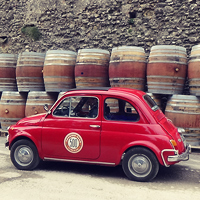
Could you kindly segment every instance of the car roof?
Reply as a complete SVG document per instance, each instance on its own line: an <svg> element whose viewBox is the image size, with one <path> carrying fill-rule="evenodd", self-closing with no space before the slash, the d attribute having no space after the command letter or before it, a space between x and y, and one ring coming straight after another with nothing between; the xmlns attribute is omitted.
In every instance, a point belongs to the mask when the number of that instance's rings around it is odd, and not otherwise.
<svg viewBox="0 0 200 200"><path fill-rule="evenodd" d="M67 94L80 93L86 93L91 94L91 93L95 94L93 93L100 94L112 94L116 95L117 94L130 94L135 95L141 97L147 93L144 92L139 90L127 88L117 87L85 87L87 88L83 87L85 88L74 88L67 91Z"/></svg>

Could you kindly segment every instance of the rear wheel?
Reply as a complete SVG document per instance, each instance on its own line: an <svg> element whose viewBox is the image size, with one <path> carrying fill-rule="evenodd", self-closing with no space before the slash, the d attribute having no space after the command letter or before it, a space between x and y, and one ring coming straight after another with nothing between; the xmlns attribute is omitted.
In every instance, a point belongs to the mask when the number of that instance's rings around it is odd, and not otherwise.
<svg viewBox="0 0 200 200"><path fill-rule="evenodd" d="M132 180L137 181L142 181L140 182L148 181L152 180L157 174L159 169L159 164L155 155L149 150L145 148L139 147L135 147L137 148L130 149L125 155L123 159L122 164L123 170L127 177Z"/></svg>
<svg viewBox="0 0 200 200"><path fill-rule="evenodd" d="M35 168L39 165L40 160L37 149L34 144L31 141L23 139L21 140L19 140L12 145L10 154L11 160L15 167L21 170L31 170Z"/></svg>

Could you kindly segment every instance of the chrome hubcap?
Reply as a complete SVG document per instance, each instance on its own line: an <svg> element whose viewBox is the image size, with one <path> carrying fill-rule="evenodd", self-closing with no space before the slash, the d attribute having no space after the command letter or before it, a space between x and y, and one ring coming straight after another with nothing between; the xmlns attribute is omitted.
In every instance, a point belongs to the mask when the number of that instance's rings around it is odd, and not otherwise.
<svg viewBox="0 0 200 200"><path fill-rule="evenodd" d="M18 164L22 166L28 166L33 160L33 153L30 147L23 145L19 146L18 146L15 151L14 156L15 159Z"/></svg>
<svg viewBox="0 0 200 200"><path fill-rule="evenodd" d="M133 155L129 160L128 165L129 171L135 176L140 177L144 177L148 175L151 171L152 167L152 164L150 160L147 156L143 155Z"/></svg>

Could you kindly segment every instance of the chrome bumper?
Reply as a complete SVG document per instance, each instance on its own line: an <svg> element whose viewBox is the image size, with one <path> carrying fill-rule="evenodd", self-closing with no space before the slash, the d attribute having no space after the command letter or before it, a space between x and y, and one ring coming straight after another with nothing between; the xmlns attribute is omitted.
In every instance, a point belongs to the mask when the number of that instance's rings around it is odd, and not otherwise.
<svg viewBox="0 0 200 200"><path fill-rule="evenodd" d="M191 152L191 145L188 145L186 151L183 153L179 155L178 153L178 155L170 156L168 157L168 161L171 162L185 161L189 159L189 155Z"/></svg>
<svg viewBox="0 0 200 200"><path fill-rule="evenodd" d="M8 148L9 144L9 142L6 142L5 144L5 148Z"/></svg>
<svg viewBox="0 0 200 200"><path fill-rule="evenodd" d="M167 161L170 162L174 162L185 161L189 160L189 155L191 152L191 145L188 144L186 148L186 151L184 153L180 154L179 155L177 150L167 149L163 150L161 153L162 158L165 165L166 166L168 167L170 165L167 165L163 155L165 151L166 152L174 152L175 155L171 156L168 156Z"/></svg>
<svg viewBox="0 0 200 200"><path fill-rule="evenodd" d="M8 133L5 145L5 148L9 148L9 140L8 142L9 138L9 134Z"/></svg>

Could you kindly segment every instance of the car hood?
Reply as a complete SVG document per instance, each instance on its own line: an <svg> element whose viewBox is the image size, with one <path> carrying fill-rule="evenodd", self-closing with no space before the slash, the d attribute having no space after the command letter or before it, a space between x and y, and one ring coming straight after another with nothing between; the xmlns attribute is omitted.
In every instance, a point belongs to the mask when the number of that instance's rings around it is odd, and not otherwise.
<svg viewBox="0 0 200 200"><path fill-rule="evenodd" d="M28 117L22 119L18 121L16 125L25 126L38 126L40 123L42 119L44 119L47 114L48 113L43 113L41 114L35 115Z"/></svg>

